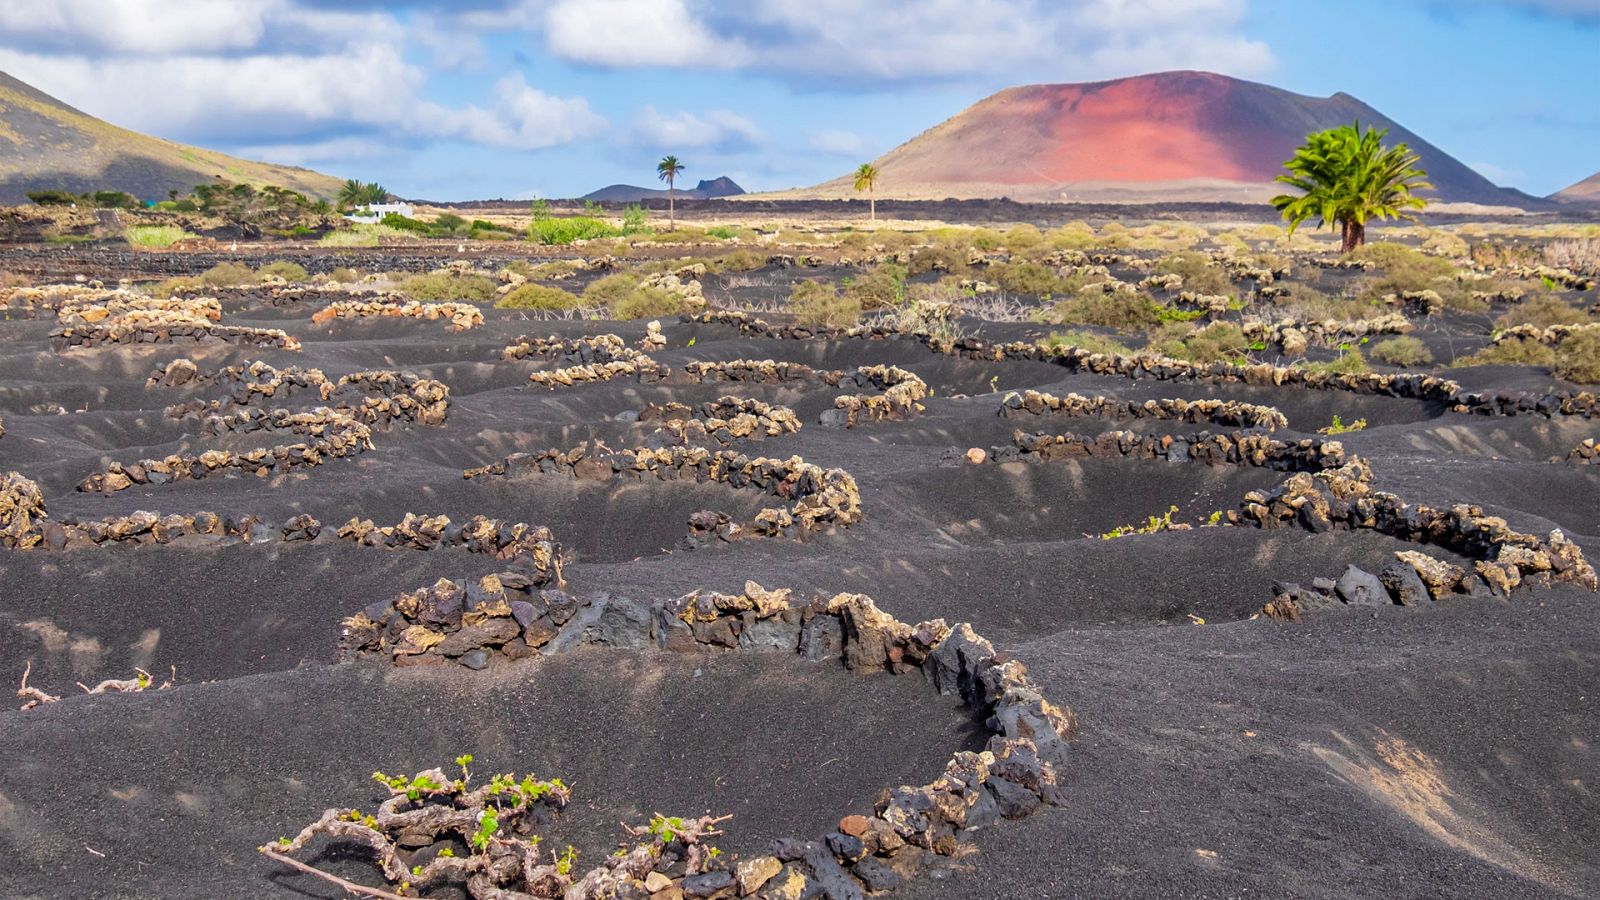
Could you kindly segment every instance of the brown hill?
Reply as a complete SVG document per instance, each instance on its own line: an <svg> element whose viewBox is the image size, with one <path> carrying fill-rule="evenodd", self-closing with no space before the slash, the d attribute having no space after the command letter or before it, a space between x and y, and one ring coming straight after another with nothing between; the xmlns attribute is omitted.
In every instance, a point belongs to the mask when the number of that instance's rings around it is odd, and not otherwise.
<svg viewBox="0 0 1600 900"><path fill-rule="evenodd" d="M1211 73L1179 71L1095 83L1022 86L996 93L881 157L878 197L913 199L1007 197L1018 200L1151 201L1260 201L1280 191L1271 182L1309 132L1355 121L1390 129L1390 141L1404 141L1419 153L1436 187L1435 200L1524 206L1541 201L1495 185L1449 155L1349 94L1315 98ZM850 178L841 178L795 194L815 196L855 196Z"/></svg>
<svg viewBox="0 0 1600 900"><path fill-rule="evenodd" d="M1600 172L1593 175L1550 196L1548 199L1565 204L1600 205Z"/></svg>
<svg viewBox="0 0 1600 900"><path fill-rule="evenodd" d="M234 182L281 186L315 196L332 197L337 191L341 180L308 169L254 162L191 146L174 143L120 128L76 109L0 71L0 204L23 203L27 191L53 188L81 192L105 189L126 191L142 199L166 199L169 190L187 193L199 184L221 177Z"/></svg>

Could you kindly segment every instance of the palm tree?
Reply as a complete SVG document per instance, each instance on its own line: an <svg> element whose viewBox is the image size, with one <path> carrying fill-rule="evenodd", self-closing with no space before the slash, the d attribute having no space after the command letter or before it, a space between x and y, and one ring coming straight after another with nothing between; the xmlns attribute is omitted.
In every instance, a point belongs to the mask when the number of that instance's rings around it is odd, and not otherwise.
<svg viewBox="0 0 1600 900"><path fill-rule="evenodd" d="M855 172L854 188L857 193L865 191L869 193L870 221L875 222L875 190L880 172L878 168L869 163L863 163Z"/></svg>
<svg viewBox="0 0 1600 900"><path fill-rule="evenodd" d="M366 183L355 179L347 179L340 187L337 198L340 209L358 208L384 202L391 194L377 182Z"/></svg>
<svg viewBox="0 0 1600 900"><path fill-rule="evenodd" d="M657 167L658 178L667 183L669 196L669 230L675 230L675 203L674 186L676 177L684 171L685 167L675 155L668 155L661 160Z"/></svg>
<svg viewBox="0 0 1600 900"><path fill-rule="evenodd" d="M1279 195L1271 201L1289 223L1289 233L1310 217L1317 216L1319 227L1336 222L1342 232L1342 251L1347 253L1365 243L1365 226L1370 219L1415 219L1403 210L1424 208L1426 201L1413 192L1432 188L1425 171L1418 166L1421 158L1404 143L1386 148L1382 142L1388 130L1370 128L1362 132L1358 122L1308 135L1306 144L1296 150L1295 156L1284 164L1289 173L1275 179L1302 191L1300 195Z"/></svg>

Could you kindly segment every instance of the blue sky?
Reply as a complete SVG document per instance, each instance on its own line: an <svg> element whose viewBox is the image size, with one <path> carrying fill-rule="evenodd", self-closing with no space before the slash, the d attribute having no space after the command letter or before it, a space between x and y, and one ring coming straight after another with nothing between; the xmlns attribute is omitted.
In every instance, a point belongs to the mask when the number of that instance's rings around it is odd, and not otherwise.
<svg viewBox="0 0 1600 900"><path fill-rule="evenodd" d="M728 175L752 191L811 184L842 174L1001 88L1021 83L1095 80L1177 68L1214 70L1313 95L1352 93L1498 182L1543 196L1600 170L1600 0L918 0L345 0L52 0L0 5L0 68L94 115L163 137L383 183L405 196L440 199L577 195L612 182L650 183L658 158L672 152L687 163L686 181Z"/></svg>

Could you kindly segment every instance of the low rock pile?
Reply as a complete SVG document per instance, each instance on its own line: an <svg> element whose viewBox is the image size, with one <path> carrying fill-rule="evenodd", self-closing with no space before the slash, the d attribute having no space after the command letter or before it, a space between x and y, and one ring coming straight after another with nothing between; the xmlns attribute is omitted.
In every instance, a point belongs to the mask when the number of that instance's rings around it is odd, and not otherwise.
<svg viewBox="0 0 1600 900"><path fill-rule="evenodd" d="M157 460L143 460L131 466L113 462L103 471L88 476L77 487L77 491L112 493L137 485L157 485L221 475L228 476L252 475L263 478L297 469L317 466L329 459L348 457L373 448L370 427L345 413L322 407L297 424L309 435L317 428L321 431L312 441L254 449L241 453L223 450L210 450L197 455L173 455ZM317 419L324 420L315 425L309 423Z"/></svg>
<svg viewBox="0 0 1600 900"><path fill-rule="evenodd" d="M1344 447L1339 442L1308 439L1292 442L1281 441L1260 433L1240 433L1177 435L1146 435L1128 431L1113 431L1091 436L1068 434L1028 434L1018 431L1013 436L1013 447L995 449L988 457L998 463L1014 461L1037 462L1077 458L1111 458L1160 459L1172 462L1190 462L1208 465L1258 466L1284 471L1317 472L1345 465Z"/></svg>
<svg viewBox="0 0 1600 900"><path fill-rule="evenodd" d="M442 303L427 303L406 299L398 295L372 300L349 300L334 302L311 316L313 324L325 324L339 318L374 318L393 317L429 320L448 320L452 331L462 331L481 326L484 322L482 311L472 304L448 302Z"/></svg>
<svg viewBox="0 0 1600 900"><path fill-rule="evenodd" d="M46 504L42 493L37 484L16 472L7 472L0 480L0 548L15 549L29 549L42 541L40 526L47 517Z"/></svg>
<svg viewBox="0 0 1600 900"><path fill-rule="evenodd" d="M1281 411L1273 407L1242 402L1213 399L1201 400L1167 399L1143 401L1124 401L1102 396L1087 397L1073 392L1063 397L1028 389L1020 393L1010 392L1002 400L999 414L1003 417L1036 416L1058 414L1073 418L1090 417L1113 419L1146 419L1178 421L1195 424L1207 422L1221 426L1273 431L1288 426L1287 419Z"/></svg>
<svg viewBox="0 0 1600 900"><path fill-rule="evenodd" d="M224 420L214 425L207 419L206 433L216 434L234 430L251 431L270 426L270 419L296 415L283 408L261 413L250 410L257 398L271 398L300 390L316 388L322 402L335 402L335 410L372 425L403 421L435 426L444 424L449 410L449 388L443 383L407 372L388 370L357 371L333 380L318 369L287 368L280 370L262 362L227 368L203 376L192 361L180 358L155 371L146 382L147 388L159 386L170 387L207 383L232 384L230 394L222 400L198 400L166 407L165 416L180 419L193 415L216 417L223 409L242 406L245 411L220 417Z"/></svg>
<svg viewBox="0 0 1600 900"><path fill-rule="evenodd" d="M163 314L175 320L185 318L200 322L220 322L222 312L220 302L214 298L156 298L132 292L119 291L92 302L74 302L63 304L57 311L58 324L66 327L83 328L104 322L117 323L136 323L149 314Z"/></svg>
<svg viewBox="0 0 1600 900"><path fill-rule="evenodd" d="M90 324L61 327L50 332L51 346L58 352L75 347L91 348L111 344L223 341L237 344L275 347L288 351L298 351L302 346L297 339L278 329L215 324L207 319L180 313L142 310L129 312L119 317Z"/></svg>
<svg viewBox="0 0 1600 900"><path fill-rule="evenodd" d="M844 389L870 389L883 392L872 394L854 394L836 397L833 409L823 413L819 424L852 428L864 421L900 420L909 419L925 410L921 402L929 393L927 384L912 372L893 366L861 366L853 372L831 372L822 374L823 380L832 386Z"/></svg>
<svg viewBox="0 0 1600 900"><path fill-rule="evenodd" d="M758 440L799 432L801 425L793 410L754 399L725 396L693 407L672 401L663 405L649 405L639 412L638 420L641 424L662 423L659 432L681 444L696 440L713 440L725 445L744 439Z"/></svg>
<svg viewBox="0 0 1600 900"><path fill-rule="evenodd" d="M630 349L619 335L611 334L599 334L594 336L564 339L553 335L547 338L519 337L501 351L500 358L507 361L524 359L537 356L576 365L602 364L618 361L633 361L639 358L638 352Z"/></svg>
<svg viewBox="0 0 1600 900"><path fill-rule="evenodd" d="M785 460L751 456L731 450L714 451L697 447L640 448L616 451L585 444L568 451L550 449L538 454L518 453L492 465L464 471L465 479L558 473L583 480L609 480L615 478L674 480L723 483L737 489L755 489L787 501L785 506L765 509L758 513L749 530L758 536L774 536L855 524L861 517L860 492L853 477L841 469L824 470L795 456Z"/></svg>
<svg viewBox="0 0 1600 900"><path fill-rule="evenodd" d="M1370 470L1360 461L1312 475L1298 472L1272 491L1253 491L1246 495L1240 520L1269 528L1292 522L1317 533L1336 528L1371 529L1405 541L1441 546L1475 561L1473 573L1417 554L1400 559L1417 570L1417 577L1428 586L1424 596L1437 600L1454 595L1508 594L1519 586L1546 586L1557 581L1574 582L1594 590L1600 587L1595 571L1585 559L1580 548L1555 530L1545 539L1512 530L1503 518L1486 515L1481 507L1462 504L1443 511L1419 504L1408 504L1395 495L1370 489ZM1300 609L1324 605L1315 596L1336 597L1313 586L1310 592L1284 590L1268 613L1292 619ZM1393 603L1409 604L1419 599L1412 580L1388 571L1380 576ZM1350 578L1365 580L1363 572Z"/></svg>
<svg viewBox="0 0 1600 900"><path fill-rule="evenodd" d="M684 369L689 378L700 382L713 381L771 384L795 381L811 381L820 378L819 371L805 364L767 360L738 359L721 361L698 361L687 364Z"/></svg>
<svg viewBox="0 0 1600 900"><path fill-rule="evenodd" d="M496 660L559 652L590 643L622 649L658 648L674 652L780 652L815 660L837 660L856 673L922 674L939 694L957 696L982 717L991 736L984 751L955 753L941 775L927 784L886 790L875 800L873 816L850 815L820 841L778 839L767 856L712 862L694 876L653 864L662 858L643 854L636 867L614 860L563 889L566 900L629 896L728 896L858 898L897 887L933 857L958 854L961 833L1021 817L1064 798L1055 766L1064 763L1076 720L1072 712L1045 699L1032 684L1022 663L1002 656L967 624L948 626L942 619L908 625L879 610L865 595L845 594L798 603L788 589L770 590L748 581L740 594L698 592L667 601L638 601L604 595L583 599L503 575L488 575L476 582L446 581L374 606L344 621L339 652L345 658L376 657L401 665L437 665L452 661L479 670Z"/></svg>
<svg viewBox="0 0 1600 900"><path fill-rule="evenodd" d="M1376 318L1352 321L1330 319L1321 321L1288 319L1244 321L1241 326L1246 339L1280 345L1286 355L1297 356L1304 353L1309 345L1334 346L1372 336L1386 334L1406 334L1414 329L1413 324L1401 313L1390 313Z"/></svg>
<svg viewBox="0 0 1600 900"><path fill-rule="evenodd" d="M1516 341L1525 341L1554 346L1559 346L1570 336L1581 333L1600 333L1600 322L1592 323L1555 325L1543 328L1532 325L1518 325L1498 331L1494 334L1491 343L1496 345Z"/></svg>
<svg viewBox="0 0 1600 900"><path fill-rule="evenodd" d="M1593 464L1600 463L1600 441L1594 438L1589 438L1579 444L1567 453L1564 459L1559 457L1551 460L1554 462L1564 461L1569 463L1582 464ZM4 430L0 430L1 435Z"/></svg>

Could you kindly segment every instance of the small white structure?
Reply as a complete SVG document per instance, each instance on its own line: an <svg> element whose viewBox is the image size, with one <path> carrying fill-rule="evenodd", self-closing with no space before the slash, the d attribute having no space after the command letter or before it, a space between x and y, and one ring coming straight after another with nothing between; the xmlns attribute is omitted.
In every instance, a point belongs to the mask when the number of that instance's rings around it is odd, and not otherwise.
<svg viewBox="0 0 1600 900"><path fill-rule="evenodd" d="M344 216L349 221L365 224L374 224L380 222L384 216L390 213L396 213L408 218L413 218L413 207L406 203L387 203L385 204L373 204L354 211Z"/></svg>

